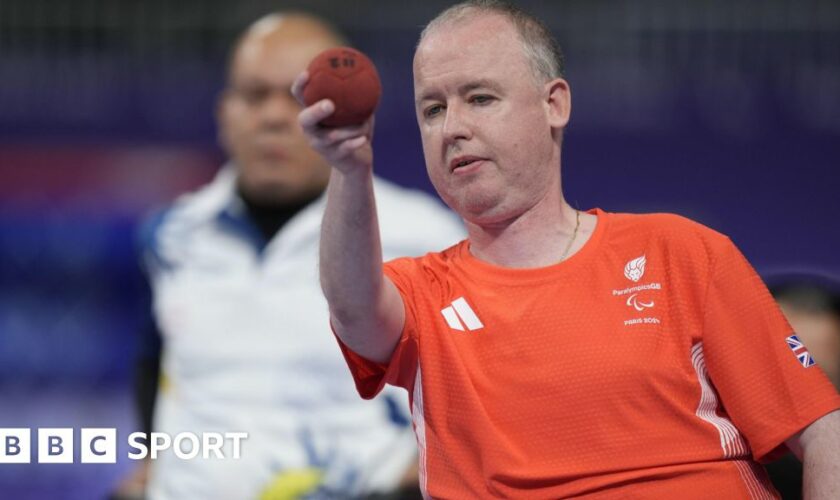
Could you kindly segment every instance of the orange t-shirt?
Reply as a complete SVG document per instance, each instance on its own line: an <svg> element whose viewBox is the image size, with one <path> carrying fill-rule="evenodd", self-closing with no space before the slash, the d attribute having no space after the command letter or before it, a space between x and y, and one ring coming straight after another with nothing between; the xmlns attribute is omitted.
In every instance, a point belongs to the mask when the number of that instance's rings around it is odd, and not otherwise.
<svg viewBox="0 0 840 500"><path fill-rule="evenodd" d="M406 311L405 329L389 364L374 363L341 346L362 397L373 397L386 382L408 389L420 453L421 487L432 498L592 498L607 499L778 498L757 461L785 452L784 441L820 417L840 407L840 397L798 340L754 270L727 237L686 219L668 214L642 215L612 214L595 209L598 220L594 234L581 250L562 263L538 269L503 269L472 257L467 240L440 253L386 263L385 272L401 292Z"/></svg>

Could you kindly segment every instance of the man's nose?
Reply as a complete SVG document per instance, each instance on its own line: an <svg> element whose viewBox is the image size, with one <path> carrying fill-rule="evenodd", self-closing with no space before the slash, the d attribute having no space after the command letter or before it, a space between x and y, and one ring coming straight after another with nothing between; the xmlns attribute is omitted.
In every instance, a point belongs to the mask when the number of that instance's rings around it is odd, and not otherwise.
<svg viewBox="0 0 840 500"><path fill-rule="evenodd" d="M262 104L260 111L261 118L264 124L274 126L289 126L294 123L300 110L300 106L291 94L287 92L274 91L270 94Z"/></svg>
<svg viewBox="0 0 840 500"><path fill-rule="evenodd" d="M443 125L443 138L446 143L454 143L460 140L469 140L472 136L472 122L468 114L468 109L457 103L446 106L447 107Z"/></svg>

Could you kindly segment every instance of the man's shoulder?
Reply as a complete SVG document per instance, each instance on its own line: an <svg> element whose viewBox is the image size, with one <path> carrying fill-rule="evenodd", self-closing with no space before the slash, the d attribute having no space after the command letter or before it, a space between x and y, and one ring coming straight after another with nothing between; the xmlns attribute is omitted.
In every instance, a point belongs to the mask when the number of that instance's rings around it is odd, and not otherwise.
<svg viewBox="0 0 840 500"><path fill-rule="evenodd" d="M230 200L233 182L232 172L221 170L212 181L192 191L181 194L172 202L151 212L146 218L143 230L149 237L154 237L162 232L175 226L193 226L212 219L216 216Z"/></svg>
<svg viewBox="0 0 840 500"><path fill-rule="evenodd" d="M668 213L652 213L650 214L613 214L611 222L611 245L615 248L632 248L644 253L648 262L652 260L668 261L671 270L693 268L698 274L691 274L700 279L722 259L728 259L737 254L738 250L729 237L705 225L684 216Z"/></svg>
<svg viewBox="0 0 840 500"><path fill-rule="evenodd" d="M215 218L229 200L231 190L228 185L234 183L230 173L222 170L211 182L192 191L178 196L171 204L152 210L142 221L137 232L137 244L140 254L144 260L159 264L172 260L170 254L187 240L189 236Z"/></svg>
<svg viewBox="0 0 840 500"><path fill-rule="evenodd" d="M463 239L440 251L431 251L419 256L401 257L387 261L385 265L386 270L398 274L408 274L441 275L451 269L454 263L459 257L463 246L468 244L467 240Z"/></svg>
<svg viewBox="0 0 840 500"><path fill-rule="evenodd" d="M701 223L687 217L672 213L647 213L643 214L627 213L612 213L612 219L613 233L619 237L626 238L653 238L661 242L685 245L699 245L706 246L719 244L729 238L727 236Z"/></svg>

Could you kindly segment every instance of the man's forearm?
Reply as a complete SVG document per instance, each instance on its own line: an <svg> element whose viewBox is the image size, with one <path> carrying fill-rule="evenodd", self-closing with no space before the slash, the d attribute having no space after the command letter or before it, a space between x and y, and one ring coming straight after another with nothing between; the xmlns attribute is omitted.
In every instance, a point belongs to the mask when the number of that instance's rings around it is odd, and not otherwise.
<svg viewBox="0 0 840 500"><path fill-rule="evenodd" d="M327 203L321 230L320 257L320 274L321 284L334 318L346 324L354 321L355 317L364 317L369 314L381 287L381 274L382 256L372 184L372 173L368 170L345 174L333 170L327 191Z"/></svg>
<svg viewBox="0 0 840 500"><path fill-rule="evenodd" d="M356 352L372 359L380 361L387 359L396 343L396 338L390 338L386 332L398 332L402 325L379 324L394 316L386 314L385 310L395 305L386 303L385 286L394 286L386 283L382 273L382 254L371 170L360 170L347 174L334 170L327 190L327 203L322 228L320 248L320 277L323 290L329 304L331 317L337 332L343 341Z"/></svg>
<svg viewBox="0 0 840 500"><path fill-rule="evenodd" d="M808 500L827 500L840 498L840 411L836 411L816 421L806 432L812 433L806 445L803 446L803 499Z"/></svg>

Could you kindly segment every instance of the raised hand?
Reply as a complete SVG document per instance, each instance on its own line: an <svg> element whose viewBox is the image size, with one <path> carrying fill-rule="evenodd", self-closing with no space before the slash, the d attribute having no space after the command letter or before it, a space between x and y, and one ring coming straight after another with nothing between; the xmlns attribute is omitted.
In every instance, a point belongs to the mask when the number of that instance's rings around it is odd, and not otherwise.
<svg viewBox="0 0 840 500"><path fill-rule="evenodd" d="M341 127L325 127L319 124L324 119L331 115L335 110L335 105L329 98L317 102L301 111L298 117L299 122L312 147L322 155L332 167L345 174L372 169L373 159L372 141L374 125L374 119L373 115L360 125ZM292 87L292 92L296 99L304 106L303 90L308 80L308 72L304 71L296 79Z"/></svg>

